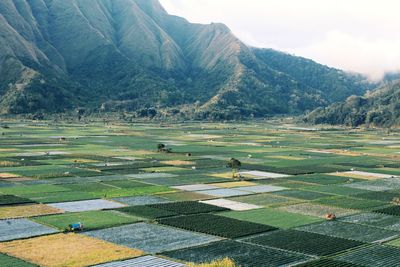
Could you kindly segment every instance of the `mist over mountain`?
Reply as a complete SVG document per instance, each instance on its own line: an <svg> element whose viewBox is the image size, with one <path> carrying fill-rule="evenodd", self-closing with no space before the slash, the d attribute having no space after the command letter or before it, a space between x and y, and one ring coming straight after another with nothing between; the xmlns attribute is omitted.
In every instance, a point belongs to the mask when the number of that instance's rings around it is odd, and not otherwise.
<svg viewBox="0 0 400 267"><path fill-rule="evenodd" d="M44 112L49 113L62 112L79 108L98 112L123 111L132 112L139 116L179 116L195 119L232 119L244 117L261 117L277 114L298 114L345 99L351 95L363 95L371 86L363 76L348 73L321 65L313 61L273 50L249 47L238 39L225 25L216 23L207 25L193 24L182 18L169 15L157 0L1 0L0 5L0 85L0 114L18 114Z"/></svg>

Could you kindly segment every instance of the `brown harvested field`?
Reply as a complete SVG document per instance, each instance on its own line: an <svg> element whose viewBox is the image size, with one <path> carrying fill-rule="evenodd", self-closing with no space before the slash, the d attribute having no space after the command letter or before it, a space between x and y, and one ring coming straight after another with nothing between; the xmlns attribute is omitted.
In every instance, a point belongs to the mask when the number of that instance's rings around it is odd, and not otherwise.
<svg viewBox="0 0 400 267"><path fill-rule="evenodd" d="M19 175L10 173L0 173L0 179L6 179L15 178L19 177Z"/></svg>
<svg viewBox="0 0 400 267"><path fill-rule="evenodd" d="M128 248L120 246L107 242L78 234L69 233L71 234L58 234L8 242L0 243L0 252L31 262L44 267L78 267L89 266L102 263L119 260L137 257L143 255L143 251Z"/></svg>
<svg viewBox="0 0 400 267"><path fill-rule="evenodd" d="M240 181L236 182L229 182L219 183L209 184L211 185L223 188L233 188L238 187L253 186L257 185L256 183L244 181Z"/></svg>
<svg viewBox="0 0 400 267"><path fill-rule="evenodd" d="M197 163L192 161L175 160L170 160L168 161L161 161L160 163L168 165L179 166L191 165L195 165Z"/></svg>
<svg viewBox="0 0 400 267"><path fill-rule="evenodd" d="M17 218L30 217L44 215L56 214L63 213L63 211L44 204L30 204L28 205L22 205L14 206L0 207L0 219L10 219Z"/></svg>

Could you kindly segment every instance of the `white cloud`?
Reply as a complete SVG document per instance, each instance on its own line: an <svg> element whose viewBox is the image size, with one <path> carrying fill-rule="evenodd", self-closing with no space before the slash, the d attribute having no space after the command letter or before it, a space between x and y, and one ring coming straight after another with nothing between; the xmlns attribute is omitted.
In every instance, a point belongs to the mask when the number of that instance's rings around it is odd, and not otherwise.
<svg viewBox="0 0 400 267"><path fill-rule="evenodd" d="M400 71L400 18L398 14L400 9L400 1L392 0L292 0L159 0L170 13L185 17L190 21L199 23L222 22L228 25L237 36L247 43L254 46L274 48L310 58L321 63L351 71L359 72L367 74L374 78L381 77L385 71Z"/></svg>

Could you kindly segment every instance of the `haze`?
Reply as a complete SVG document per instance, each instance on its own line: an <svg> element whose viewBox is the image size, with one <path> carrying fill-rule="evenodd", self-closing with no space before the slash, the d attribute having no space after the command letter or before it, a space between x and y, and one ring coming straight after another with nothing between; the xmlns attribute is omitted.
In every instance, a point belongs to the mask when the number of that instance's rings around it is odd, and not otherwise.
<svg viewBox="0 0 400 267"><path fill-rule="evenodd" d="M350 71L366 74L372 79L381 79L385 72L400 71L400 17L397 13L400 9L400 2L395 0L353 0L349 1L343 0L304 0L300 1L292 0L160 0L169 13L184 17L190 21L200 23L221 22L227 24L238 37L246 43L253 46L271 48L306 57L330 66Z"/></svg>

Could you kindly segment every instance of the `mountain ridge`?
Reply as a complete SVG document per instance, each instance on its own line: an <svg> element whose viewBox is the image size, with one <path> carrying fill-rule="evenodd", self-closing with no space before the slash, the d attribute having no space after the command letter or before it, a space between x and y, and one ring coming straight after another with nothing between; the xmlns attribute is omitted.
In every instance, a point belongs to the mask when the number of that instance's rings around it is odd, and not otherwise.
<svg viewBox="0 0 400 267"><path fill-rule="evenodd" d="M344 101L336 103L324 108L319 108L306 115L304 118L305 122L316 124L335 124L346 125L355 127L363 125L382 127L390 127L400 125L400 80L386 81L383 85L372 91L367 92L364 96L351 96Z"/></svg>
<svg viewBox="0 0 400 267"><path fill-rule="evenodd" d="M191 118L229 119L252 116L261 117L276 114L297 114L344 99L353 94L361 95L372 86L365 82L365 77L350 74L309 61L273 50L249 47L239 40L226 25L218 23L206 24L194 24L181 17L169 15L157 0L13 0L2 0L0 4L0 43L4 48L0 53L0 114L47 112L62 112L80 107L92 111L121 111L134 112L140 116L154 116L154 112L163 116L179 115ZM25 75L33 72L37 74L26 80ZM305 74L313 76L313 80L304 79ZM25 85L17 89L21 81Z"/></svg>

